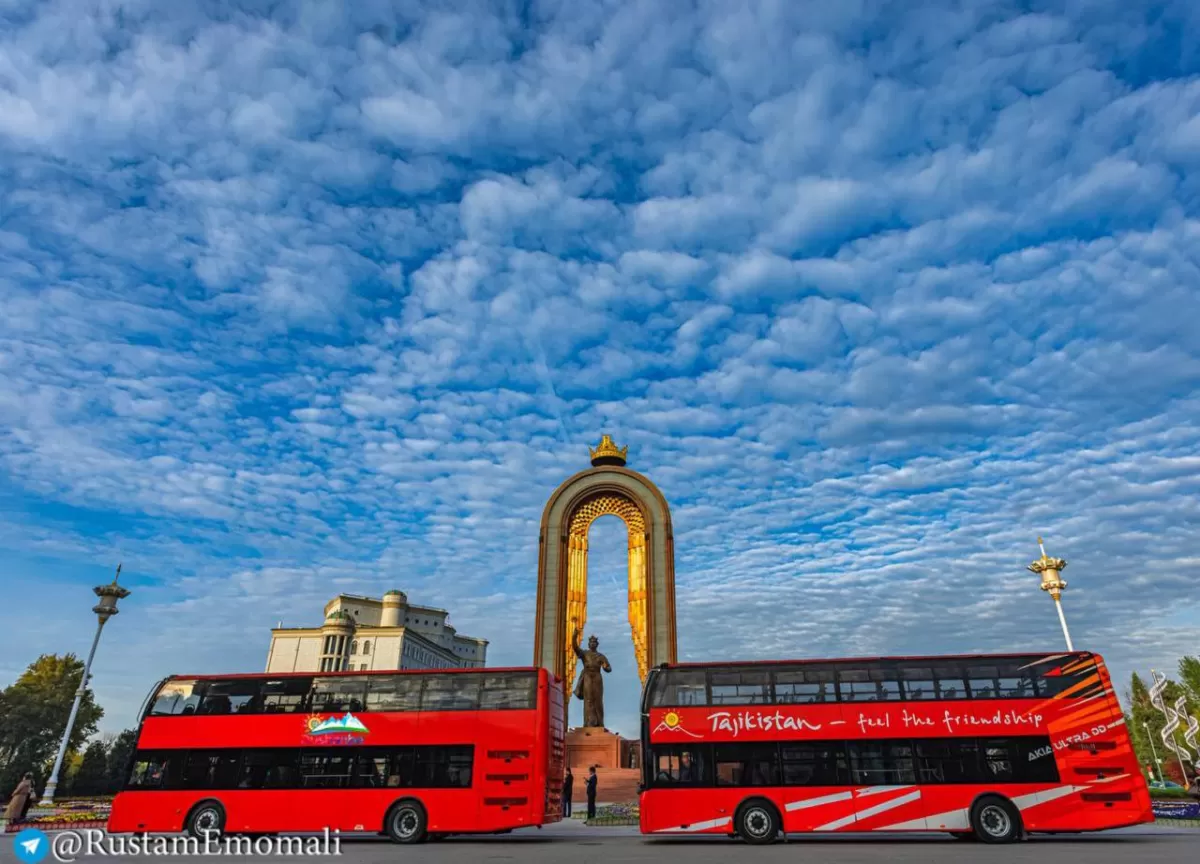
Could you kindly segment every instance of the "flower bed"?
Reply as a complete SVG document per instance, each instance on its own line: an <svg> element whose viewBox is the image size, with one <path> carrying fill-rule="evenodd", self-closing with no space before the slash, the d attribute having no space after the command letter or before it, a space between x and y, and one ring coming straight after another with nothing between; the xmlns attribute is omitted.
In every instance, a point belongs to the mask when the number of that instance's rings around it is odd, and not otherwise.
<svg viewBox="0 0 1200 864"><path fill-rule="evenodd" d="M106 814L111 811L112 801L111 797L91 798L61 799L48 806L36 804L31 807L31 812L40 811L64 813L87 812L100 812Z"/></svg>
<svg viewBox="0 0 1200 864"><path fill-rule="evenodd" d="M57 823L72 823L98 821L107 821L109 813L91 811L70 811L66 812L54 812L38 814L29 813L24 821L28 824Z"/></svg>
<svg viewBox="0 0 1200 864"><path fill-rule="evenodd" d="M639 824L639 809L637 804L614 804L598 808L595 817L586 820L587 826L635 826Z"/></svg>
<svg viewBox="0 0 1200 864"><path fill-rule="evenodd" d="M94 828L102 828L106 826L111 810L112 796L94 798L62 799L48 807L36 805L30 808L25 820L15 823L10 823L5 826L5 833L14 833L27 827L36 827L44 831L55 830Z"/></svg>

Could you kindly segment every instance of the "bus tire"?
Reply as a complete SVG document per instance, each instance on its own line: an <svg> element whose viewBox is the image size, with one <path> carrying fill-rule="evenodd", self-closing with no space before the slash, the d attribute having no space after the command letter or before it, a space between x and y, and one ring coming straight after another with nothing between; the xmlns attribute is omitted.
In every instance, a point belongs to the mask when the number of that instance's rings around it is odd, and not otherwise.
<svg viewBox="0 0 1200 864"><path fill-rule="evenodd" d="M389 810L385 819L384 829L389 838L396 843L412 844L424 842L427 835L427 814L422 804L415 799L402 799L394 804Z"/></svg>
<svg viewBox="0 0 1200 864"><path fill-rule="evenodd" d="M975 837L983 842L992 844L1011 843L1021 840L1023 835L1023 829L1019 810L1007 799L998 795L984 795L975 801L970 812L970 823Z"/></svg>
<svg viewBox="0 0 1200 864"><path fill-rule="evenodd" d="M196 804L189 812L184 824L185 832L191 837L202 840L209 836L219 837L223 835L226 822L226 814L220 802L212 799L207 799Z"/></svg>
<svg viewBox="0 0 1200 864"><path fill-rule="evenodd" d="M738 835L746 842L753 845L763 845L773 843L780 833L781 821L777 809L770 801L760 798L753 798L745 801L738 807L734 819L734 827Z"/></svg>

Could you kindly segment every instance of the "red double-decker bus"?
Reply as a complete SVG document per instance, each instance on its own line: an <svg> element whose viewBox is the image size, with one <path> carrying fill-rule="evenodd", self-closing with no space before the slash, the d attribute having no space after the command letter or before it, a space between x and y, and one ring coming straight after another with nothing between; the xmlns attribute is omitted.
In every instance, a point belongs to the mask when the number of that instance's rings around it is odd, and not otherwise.
<svg viewBox="0 0 1200 864"><path fill-rule="evenodd" d="M409 844L447 833L501 832L560 820L565 717L561 682L541 668L394 672L205 676L174 676L160 683L147 700L126 787L114 800L108 827L111 832L272 833L339 831L381 833Z"/></svg>
<svg viewBox="0 0 1200 864"><path fill-rule="evenodd" d="M993 843L1013 842L1033 832L1080 832L1152 822L1151 801L1104 663L1095 653L883 658L845 660L667 665L650 671L642 705L643 790L640 796L640 828L644 834L687 832L731 834L753 843L770 843L784 832L935 831Z"/></svg>

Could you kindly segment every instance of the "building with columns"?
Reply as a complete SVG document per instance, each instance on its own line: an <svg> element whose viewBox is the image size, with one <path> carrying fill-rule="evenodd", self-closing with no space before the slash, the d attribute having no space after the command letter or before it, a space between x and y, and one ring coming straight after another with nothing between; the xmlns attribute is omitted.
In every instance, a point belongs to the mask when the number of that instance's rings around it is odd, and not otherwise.
<svg viewBox="0 0 1200 864"><path fill-rule="evenodd" d="M392 589L379 599L358 595L340 594L324 606L324 624L316 627L278 627L273 629L266 667L267 672L302 672L386 670L473 667L485 667L488 640L461 635L449 624L447 610L410 604L404 592Z"/></svg>

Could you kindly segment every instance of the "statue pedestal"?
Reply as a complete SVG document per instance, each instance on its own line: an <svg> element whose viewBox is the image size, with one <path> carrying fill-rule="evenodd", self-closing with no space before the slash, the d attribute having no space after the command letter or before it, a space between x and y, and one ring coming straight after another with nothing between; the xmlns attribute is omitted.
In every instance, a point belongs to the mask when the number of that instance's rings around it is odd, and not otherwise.
<svg viewBox="0 0 1200 864"><path fill-rule="evenodd" d="M618 734L601 727L582 727L568 730L566 737L567 764L576 772L585 771L590 767L607 768L631 767L627 756L625 763L621 762L623 739Z"/></svg>
<svg viewBox="0 0 1200 864"><path fill-rule="evenodd" d="M568 730L566 737L566 761L576 776L575 793L576 807L586 800L583 791L583 783L590 767L596 767L598 776L597 801L603 803L632 803L637 801L637 788L640 778L640 741L626 739L602 727L582 727Z"/></svg>

